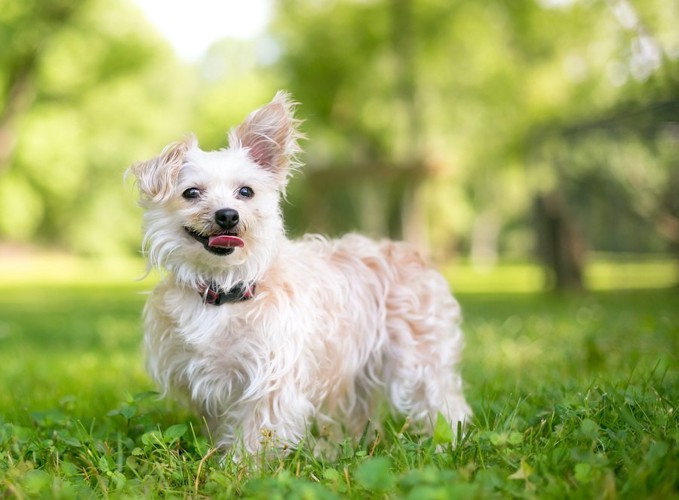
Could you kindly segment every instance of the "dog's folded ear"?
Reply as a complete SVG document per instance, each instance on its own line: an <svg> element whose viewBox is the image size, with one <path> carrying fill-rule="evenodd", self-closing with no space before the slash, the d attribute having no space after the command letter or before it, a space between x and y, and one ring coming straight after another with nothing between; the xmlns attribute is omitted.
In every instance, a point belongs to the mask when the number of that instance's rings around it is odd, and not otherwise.
<svg viewBox="0 0 679 500"><path fill-rule="evenodd" d="M229 144L231 148L242 148L247 149L249 155L259 166L276 174L283 186L291 170L298 166L297 155L301 150L298 144L298 140L304 138L298 129L300 121L294 117L294 109L296 104L286 92L279 91L270 103L251 113L242 124L229 132Z"/></svg>
<svg viewBox="0 0 679 500"><path fill-rule="evenodd" d="M158 203L168 199L172 193L180 170L183 164L185 154L190 149L197 146L197 139L192 135L182 141L173 143L166 146L158 157L142 162L135 163L129 170L136 178L143 201Z"/></svg>

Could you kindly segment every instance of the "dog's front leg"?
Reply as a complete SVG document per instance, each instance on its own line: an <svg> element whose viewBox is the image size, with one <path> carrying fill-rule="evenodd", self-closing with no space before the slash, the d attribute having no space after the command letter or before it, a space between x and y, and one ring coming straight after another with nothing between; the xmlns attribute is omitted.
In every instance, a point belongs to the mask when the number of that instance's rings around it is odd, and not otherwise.
<svg viewBox="0 0 679 500"><path fill-rule="evenodd" d="M277 389L253 401L249 405L249 411L242 413L241 428L242 433L241 437L243 446L251 453L266 453L280 451L285 451L296 446L304 437L307 431L309 422L313 414L313 406L293 380L286 383L281 383Z"/></svg>

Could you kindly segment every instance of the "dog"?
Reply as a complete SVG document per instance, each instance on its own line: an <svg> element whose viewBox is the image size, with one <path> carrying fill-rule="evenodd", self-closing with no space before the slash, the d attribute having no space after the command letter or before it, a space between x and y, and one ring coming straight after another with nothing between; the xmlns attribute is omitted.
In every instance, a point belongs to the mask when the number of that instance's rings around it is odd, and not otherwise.
<svg viewBox="0 0 679 500"><path fill-rule="evenodd" d="M312 234L296 240L287 239L280 206L289 178L299 165L300 122L294 115L296 104L286 92L278 92L270 103L253 112L228 134L228 147L217 151L201 151L194 135L166 147L158 157L131 166L140 192L140 204L144 209L144 250L150 266L166 270L144 308L144 339L148 371L164 395L174 395L189 405L207 424L208 431L217 444L227 450L240 445L244 453L256 454L273 440L276 449L295 448L314 426L360 437L386 400L392 412L403 415L424 432L431 432L441 413L454 432L472 414L463 394L458 366L463 344L460 309L443 277L429 266L418 252L403 242L375 241L354 233L335 240Z"/></svg>

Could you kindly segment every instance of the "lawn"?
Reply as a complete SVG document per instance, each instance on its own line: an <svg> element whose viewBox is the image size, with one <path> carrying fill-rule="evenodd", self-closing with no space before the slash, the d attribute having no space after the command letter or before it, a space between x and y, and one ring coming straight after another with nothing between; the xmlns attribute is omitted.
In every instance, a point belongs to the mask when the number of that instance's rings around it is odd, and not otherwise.
<svg viewBox="0 0 679 500"><path fill-rule="evenodd" d="M544 295L532 293L459 293L465 316L466 347L463 368L467 394L475 414L467 433L454 442L442 426L431 440L409 434L401 421L387 419L383 436L365 435L358 443L342 442L334 459L316 458L307 445L282 458L224 465L200 431L201 423L179 407L157 399L142 366L140 320L145 282L127 285L112 283L49 284L32 287L10 283L0 286L0 478L0 498L148 497L361 498L484 498L488 497L591 498L679 498L679 359L679 291L675 289L599 291L581 295Z"/></svg>

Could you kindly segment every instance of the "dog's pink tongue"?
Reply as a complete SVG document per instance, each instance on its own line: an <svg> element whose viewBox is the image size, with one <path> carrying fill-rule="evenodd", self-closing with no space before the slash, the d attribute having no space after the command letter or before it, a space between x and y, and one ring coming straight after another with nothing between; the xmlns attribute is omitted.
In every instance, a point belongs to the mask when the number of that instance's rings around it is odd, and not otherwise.
<svg viewBox="0 0 679 500"><path fill-rule="evenodd" d="M240 238L235 236L227 235L218 235L216 236L210 236L208 242L208 246L213 247L229 248L238 247L244 247L244 241Z"/></svg>

